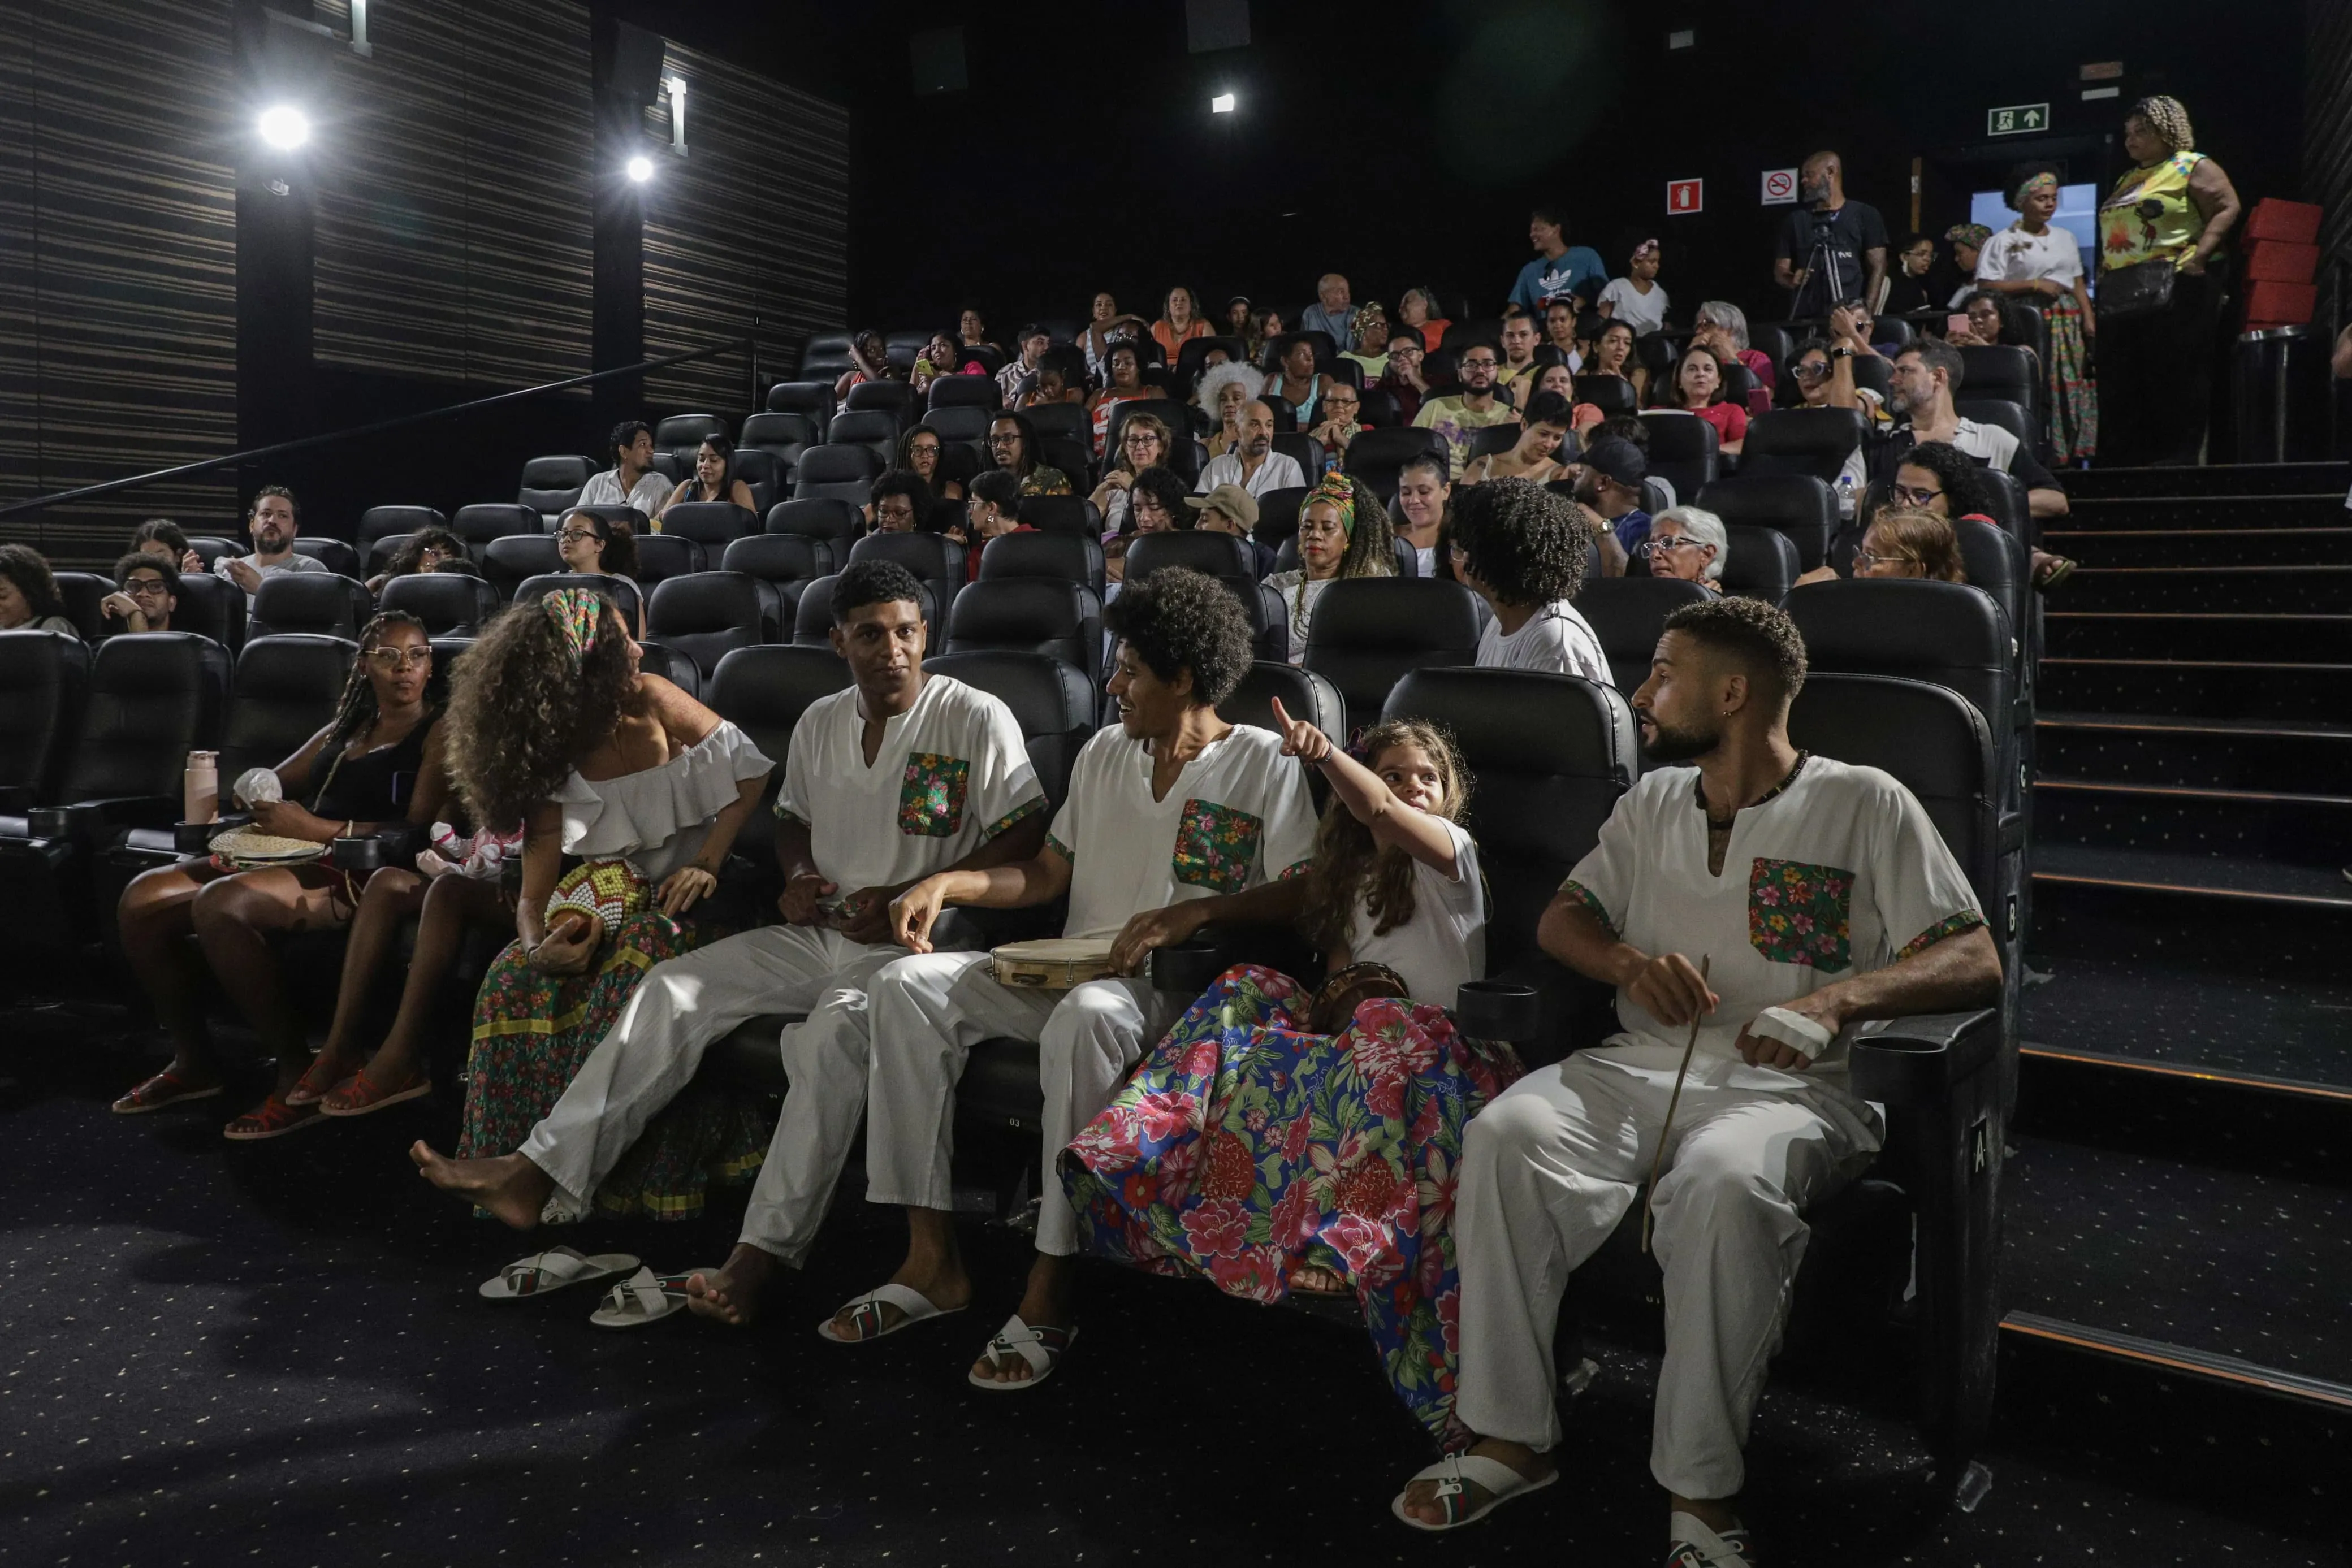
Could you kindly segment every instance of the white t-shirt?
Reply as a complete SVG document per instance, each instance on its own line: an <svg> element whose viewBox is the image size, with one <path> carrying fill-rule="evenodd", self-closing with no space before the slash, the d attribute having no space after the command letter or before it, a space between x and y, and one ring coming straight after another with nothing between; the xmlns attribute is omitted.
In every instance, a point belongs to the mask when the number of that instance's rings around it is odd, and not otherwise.
<svg viewBox="0 0 2352 1568"><path fill-rule="evenodd" d="M1612 307L1612 319L1631 324L1637 336L1655 331L1663 326L1668 307L1668 294L1663 287L1654 283L1648 293L1639 292L1631 277L1619 277L1609 282L1600 295L1598 303Z"/></svg>
<svg viewBox="0 0 2352 1568"><path fill-rule="evenodd" d="M1608 662L1595 632L1570 603L1562 600L1540 608L1516 633L1503 634L1499 621L1488 620L1482 630L1475 662L1479 667L1506 668L1583 676L1606 686L1613 684Z"/></svg>
<svg viewBox="0 0 2352 1568"><path fill-rule="evenodd" d="M2011 472L2011 465L2020 446L2017 436L1999 425L1986 425L1967 418L1957 421L1957 429L1950 444L1957 449L1993 469L2005 474Z"/></svg>
<svg viewBox="0 0 2352 1568"><path fill-rule="evenodd" d="M1424 579L1432 579L1437 575L1437 547L1433 544L1427 547L1413 547L1417 564L1418 575Z"/></svg>
<svg viewBox="0 0 2352 1568"><path fill-rule="evenodd" d="M236 560L254 569L264 581L275 575L327 572L332 570L317 558L296 552L278 562L265 564L256 556L222 557L215 560L213 570L214 575L233 582L228 569L230 561ZM248 593L248 607L257 593L257 590Z"/></svg>
<svg viewBox="0 0 2352 1568"><path fill-rule="evenodd" d="M1980 249L1976 277L1979 282L2017 282L2050 278L2070 286L2082 273L2080 250L2073 235L2053 226L2040 235L2030 235L2014 225L1992 235Z"/></svg>
<svg viewBox="0 0 2352 1568"><path fill-rule="evenodd" d="M1376 935L1367 904L1359 903L1351 923L1348 943L1351 962L1379 962L1398 972L1417 1001L1452 1009L1461 984L1486 975L1486 900L1475 841L1456 824L1445 822L1455 853L1455 874L1453 878L1418 860L1413 862L1414 912L1409 921L1383 935Z"/></svg>
<svg viewBox="0 0 2352 1568"><path fill-rule="evenodd" d="M632 506L651 519L669 498L677 485L656 469L647 469L632 490L623 494L618 468L596 474L586 483L576 506Z"/></svg>
<svg viewBox="0 0 2352 1568"><path fill-rule="evenodd" d="M928 676L912 708L887 720L873 765L866 764L862 741L866 720L855 686L811 704L794 727L774 810L810 827L812 857L819 872L844 894L909 882L954 863L1046 804L1014 716L1002 700L950 677Z"/></svg>
<svg viewBox="0 0 2352 1568"><path fill-rule="evenodd" d="M1203 494L1223 482L1242 485L1255 498L1272 489L1306 487L1308 482L1297 462L1283 452L1271 452L1254 475L1244 476L1240 455L1231 453L1212 459L1202 469L1193 493Z"/></svg>
<svg viewBox="0 0 2352 1568"><path fill-rule="evenodd" d="M1152 799L1150 750L1114 724L1096 733L1074 764L1069 793L1049 831L1048 846L1073 862L1066 936L1077 939L1113 938L1133 915L1199 897L1224 894L1303 873L1311 861L1317 823L1302 765L1281 755L1281 737L1267 730L1237 726L1186 765L1161 800Z"/></svg>
<svg viewBox="0 0 2352 1568"><path fill-rule="evenodd" d="M1286 628L1287 662L1294 665L1302 664L1314 609L1326 589L1339 579L1307 580L1302 568L1269 574L1264 584L1276 591L1282 604Z"/></svg>
<svg viewBox="0 0 2352 1568"><path fill-rule="evenodd" d="M1706 823L1695 767L1651 771L1619 800L1591 852L1573 869L1561 892L1583 902L1623 940L1654 956L1674 952L1711 960L1708 983L1723 1001L1700 1029L1691 1070L1695 1081L1746 1088L1800 1090L1825 1071L1843 1074L1847 1045L1843 1037L1802 1076L1741 1063L1736 1039L1764 1008L1789 1002L1832 981L1883 967L1945 938L1986 924L1965 875L1916 799L1884 771L1809 756L1785 789L1737 814L1719 877L1708 873ZM1657 1021L1621 988L1616 1007L1623 1030L1587 1054L1636 1074L1671 1082L1689 1033Z"/></svg>

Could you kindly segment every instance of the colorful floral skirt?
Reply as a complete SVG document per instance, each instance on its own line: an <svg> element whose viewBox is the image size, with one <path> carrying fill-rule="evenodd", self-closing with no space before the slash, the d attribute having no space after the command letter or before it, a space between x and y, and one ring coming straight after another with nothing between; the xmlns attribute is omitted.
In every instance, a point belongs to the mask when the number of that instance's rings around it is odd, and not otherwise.
<svg viewBox="0 0 2352 1568"><path fill-rule="evenodd" d="M2071 293L2051 300L2045 308L2052 351L2047 371L2052 445L2055 463L2063 465L2095 455L2098 434L2097 397L2079 303Z"/></svg>
<svg viewBox="0 0 2352 1568"><path fill-rule="evenodd" d="M1092 1249L1162 1273L1203 1273L1227 1293L1269 1303L1284 1298L1301 1266L1328 1268L1352 1286L1384 1371L1406 1409L1448 1448L1466 1439L1453 1418L1459 1283L1450 1222L1465 1125L1523 1071L1508 1046L1463 1040L1442 1008L1388 998L1362 1003L1348 1029L1334 1037L1302 1032L1309 994L1291 978L1264 968L1240 966L1222 975L1135 1071L1115 1101L1080 1133L1060 1159L1061 1175Z"/></svg>
<svg viewBox="0 0 2352 1568"><path fill-rule="evenodd" d="M564 1092L582 1063L614 1025L643 975L654 964L688 952L702 942L692 926L653 910L625 915L613 925L591 967L579 975L553 977L530 967L520 941L509 945L491 965L478 997L468 1063L459 1158L488 1157L513 1153ZM692 1084L656 1116L595 1196L599 1209L661 1219L689 1219L701 1213L708 1187L746 1182L761 1165L772 1130L772 1115L756 1096Z"/></svg>

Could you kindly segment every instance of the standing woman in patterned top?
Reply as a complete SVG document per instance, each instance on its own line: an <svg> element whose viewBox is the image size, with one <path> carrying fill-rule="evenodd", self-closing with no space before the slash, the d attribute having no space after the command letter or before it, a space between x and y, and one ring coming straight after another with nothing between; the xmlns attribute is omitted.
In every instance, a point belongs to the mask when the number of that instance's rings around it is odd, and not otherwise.
<svg viewBox="0 0 2352 1568"><path fill-rule="evenodd" d="M447 723L450 772L477 824L504 833L520 823L525 831L516 939L494 960L477 999L459 1157L508 1153L544 1116L614 1022L646 968L700 945L688 914L718 889L718 871L773 766L741 731L666 679L639 671L640 652L607 596L585 588L565 588L494 619L455 674ZM669 1219L699 1213L707 1184L745 1180L759 1164L770 1134L763 1106L751 1098L691 1089L649 1125L614 1177L597 1190L600 1207Z"/></svg>
<svg viewBox="0 0 2352 1568"><path fill-rule="evenodd" d="M2141 99L2126 117L2123 147L2135 162L2099 209L2098 383L2104 415L2100 456L2112 465L2196 464L2205 432L2218 306L2223 285L2208 268L2241 212L2240 197L2218 163L2193 151L2195 137L2185 110L2177 99L2158 95ZM2167 267L2171 272L2168 298L2160 284Z"/></svg>

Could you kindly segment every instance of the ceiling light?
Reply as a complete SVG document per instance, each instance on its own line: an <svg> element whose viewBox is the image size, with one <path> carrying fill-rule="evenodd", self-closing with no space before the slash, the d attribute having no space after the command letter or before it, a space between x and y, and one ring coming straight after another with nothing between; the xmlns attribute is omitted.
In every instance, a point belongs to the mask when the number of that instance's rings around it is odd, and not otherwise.
<svg viewBox="0 0 2352 1568"><path fill-rule="evenodd" d="M625 171L630 180L635 183L642 183L649 182L654 174L654 165L649 157L641 154L630 157L625 165Z"/></svg>
<svg viewBox="0 0 2352 1568"><path fill-rule="evenodd" d="M300 147L309 140L310 128L307 117L297 108L281 105L266 110L259 118L258 131L265 142L276 149L289 151Z"/></svg>
<svg viewBox="0 0 2352 1568"><path fill-rule="evenodd" d="M1227 92L1213 97L1211 106L1213 113L1231 113L1236 110L1236 95L1231 92Z"/></svg>

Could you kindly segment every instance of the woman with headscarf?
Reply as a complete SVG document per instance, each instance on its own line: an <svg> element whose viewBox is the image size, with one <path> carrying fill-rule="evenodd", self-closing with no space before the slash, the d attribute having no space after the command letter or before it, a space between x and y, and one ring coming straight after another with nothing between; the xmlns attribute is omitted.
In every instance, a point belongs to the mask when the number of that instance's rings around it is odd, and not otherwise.
<svg viewBox="0 0 2352 1568"><path fill-rule="evenodd" d="M2240 198L2220 165L2194 150L2195 137L2185 110L2177 99L2158 95L2140 99L2125 119L2124 149L2135 162L2099 208L2098 377L2105 417L2100 455L2112 464L2196 464L2204 436L2220 281L2210 277L2208 267L2241 213Z"/></svg>
<svg viewBox="0 0 2352 1568"><path fill-rule="evenodd" d="M1953 311L1961 309L1966 296L1976 289L1975 277L1981 256L1981 248L1993 234L1988 225L1971 223L1955 225L1947 230L1943 237L1953 248L1953 263L1958 281L1947 301L1947 308Z"/></svg>
<svg viewBox="0 0 2352 1568"><path fill-rule="evenodd" d="M2059 203L2059 174L2054 166L2044 163L2023 166L2011 176L2008 203L2021 215L2011 226L1990 236L1979 251L1977 278L1979 288L2005 298L2013 308L2040 309L2048 323L2050 353L2042 369L2047 389L2051 442L2054 461L2063 465L2092 456L2097 446L2097 393L2090 378L2089 342L2096 329L2075 237L2051 223Z"/></svg>

